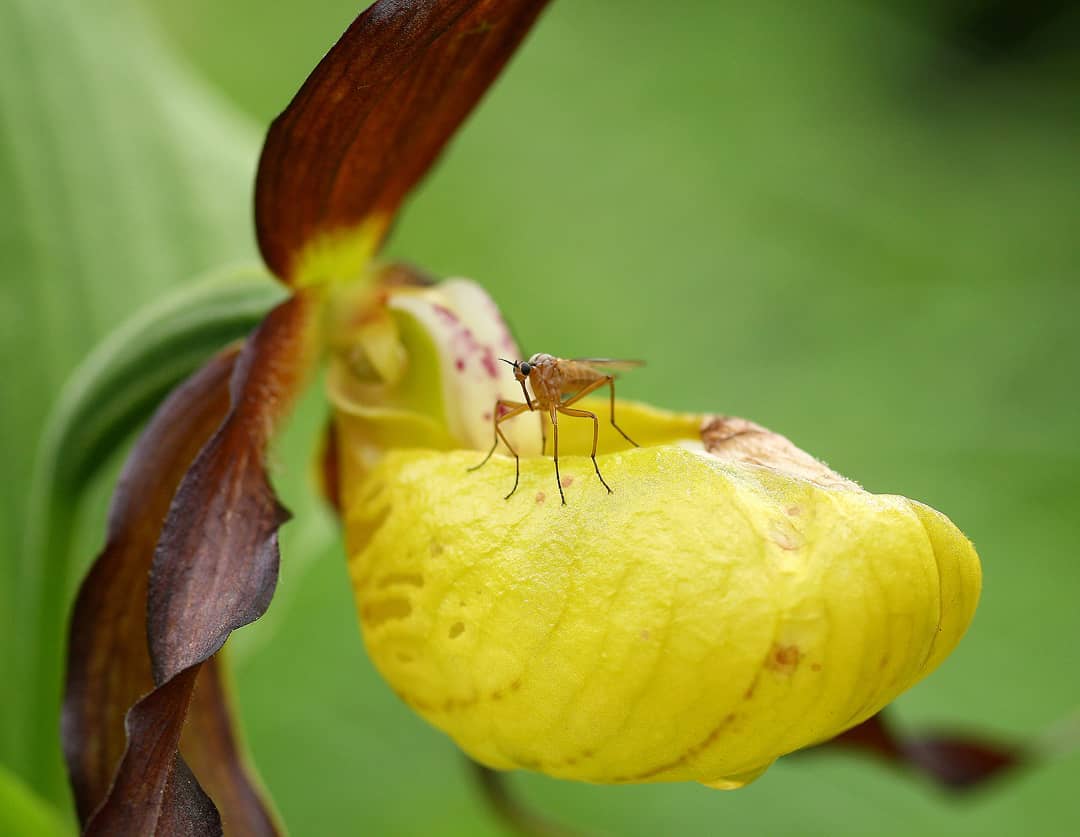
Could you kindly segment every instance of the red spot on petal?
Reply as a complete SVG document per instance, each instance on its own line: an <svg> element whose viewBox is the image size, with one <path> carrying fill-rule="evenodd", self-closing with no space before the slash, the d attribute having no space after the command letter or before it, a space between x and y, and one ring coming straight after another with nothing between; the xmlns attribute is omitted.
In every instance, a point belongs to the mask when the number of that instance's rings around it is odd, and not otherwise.
<svg viewBox="0 0 1080 837"><path fill-rule="evenodd" d="M545 502L546 496L544 492L541 491L536 494L535 502L538 504L542 504Z"/></svg>
<svg viewBox="0 0 1080 837"><path fill-rule="evenodd" d="M459 319L456 313L444 306L439 304L434 304L433 307L436 313L440 315L445 321L452 323L456 323Z"/></svg>
<svg viewBox="0 0 1080 837"><path fill-rule="evenodd" d="M491 411L485 411L482 416L482 417L485 422L492 420L493 416Z"/></svg>
<svg viewBox="0 0 1080 837"><path fill-rule="evenodd" d="M486 348L481 358L481 361L488 374L493 378L497 377L498 372L495 358L490 349Z"/></svg>
<svg viewBox="0 0 1080 837"><path fill-rule="evenodd" d="M573 484L574 478L573 476L563 476L561 482L563 488L569 487Z"/></svg>
<svg viewBox="0 0 1080 837"><path fill-rule="evenodd" d="M465 362L463 358L457 358L455 362L456 369L459 371L463 371L465 367Z"/></svg>

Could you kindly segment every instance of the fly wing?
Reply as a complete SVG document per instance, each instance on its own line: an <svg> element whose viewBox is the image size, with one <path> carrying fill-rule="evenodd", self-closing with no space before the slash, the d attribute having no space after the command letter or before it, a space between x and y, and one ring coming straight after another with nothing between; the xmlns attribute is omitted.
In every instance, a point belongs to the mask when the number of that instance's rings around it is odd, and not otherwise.
<svg viewBox="0 0 1080 837"><path fill-rule="evenodd" d="M605 358L573 358L573 362L582 364L596 369L598 368L607 369L615 371L627 371L638 368L644 365L644 361L636 360Z"/></svg>

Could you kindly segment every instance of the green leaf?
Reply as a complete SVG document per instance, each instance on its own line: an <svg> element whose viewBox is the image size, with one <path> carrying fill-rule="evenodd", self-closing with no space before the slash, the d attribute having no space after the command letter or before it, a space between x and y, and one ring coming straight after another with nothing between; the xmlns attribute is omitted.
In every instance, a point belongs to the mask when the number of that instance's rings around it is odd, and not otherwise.
<svg viewBox="0 0 1080 837"><path fill-rule="evenodd" d="M32 835L36 837L50 837L54 835L67 835L73 833L74 828L58 811L52 808L36 795L14 774L0 763L0 833L14 835Z"/></svg>
<svg viewBox="0 0 1080 837"><path fill-rule="evenodd" d="M67 569L40 566L36 557L22 552L35 444L54 397L73 368L102 336L160 293L216 265L250 258L254 252L248 203L257 147L257 132L182 68L138 6L128 0L89 0L83 4L11 0L0 5L0 242L4 255L3 281L0 285L0 357L4 357L0 419L5 478L0 484L0 548L15 559L0 564L0 635L20 636L15 651L24 658L15 671L24 672L27 657L58 672L57 645L38 648L35 624L47 614L60 621L48 627L55 636L62 628L70 586ZM0 757L51 800L63 793L55 731L56 688L39 704L18 677L3 677L0 702L21 707L0 721ZM106 421L80 429L83 466L95 461L109 441ZM30 624L16 617L16 604L34 609L48 600ZM20 574L36 579L37 594L25 596ZM124 413L134 405L110 405ZM171 372L163 370L158 389ZM95 545L81 544L89 556Z"/></svg>

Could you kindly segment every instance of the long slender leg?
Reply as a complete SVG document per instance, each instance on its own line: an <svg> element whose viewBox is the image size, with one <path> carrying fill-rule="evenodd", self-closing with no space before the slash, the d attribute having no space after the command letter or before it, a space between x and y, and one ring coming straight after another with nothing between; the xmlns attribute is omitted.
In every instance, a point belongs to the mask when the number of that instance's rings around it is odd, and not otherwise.
<svg viewBox="0 0 1080 837"><path fill-rule="evenodd" d="M474 471L486 464L494 452L500 438L515 457L515 480L514 487L505 499L509 499L517 489L520 475L520 457L502 432L500 427L501 423L522 413L529 409L527 404L499 399L496 403L493 416L493 425L495 438L491 449L480 463L467 469L469 471ZM511 407L508 411L500 415L501 407Z"/></svg>
<svg viewBox="0 0 1080 837"><path fill-rule="evenodd" d="M610 387L611 422L612 426L629 442L636 447L640 446L632 439L616 424L614 409L615 405L614 386L614 376L605 376L589 384L585 387L563 402L561 406L566 407L575 403L602 386L607 385Z"/></svg>
<svg viewBox="0 0 1080 837"><path fill-rule="evenodd" d="M552 424L553 432L554 461L556 480L560 495L562 505L566 505L566 501L561 482L561 477L559 471L558 425L557 416L557 408L552 408L550 412L550 416Z"/></svg>
<svg viewBox="0 0 1080 837"><path fill-rule="evenodd" d="M585 410L577 409L571 409L563 406L558 409L563 414L569 416L590 418L594 424L594 435L591 456L596 473L601 482L607 490L609 494L614 492L604 479L600 471L596 458L599 422L595 414Z"/></svg>
<svg viewBox="0 0 1080 837"><path fill-rule="evenodd" d="M507 418L521 414L528 405L517 402L500 399L496 401L493 411L493 426L494 432L493 445L483 460L475 466L467 468L467 471L474 471L486 464L496 449L499 439L500 434L498 428L499 423ZM500 417L500 407L509 407L513 409L506 414Z"/></svg>
<svg viewBox="0 0 1080 837"><path fill-rule="evenodd" d="M519 483L520 475L520 457L503 433L499 425L508 418L513 416L508 413L501 417L496 423L496 432L513 455L515 459L515 481L511 491L503 498L507 500L516 492Z"/></svg>
<svg viewBox="0 0 1080 837"><path fill-rule="evenodd" d="M629 442L636 447L640 446L632 439L616 424L615 417L615 403L614 380L614 376L608 376L607 380L610 390L610 421L613 427Z"/></svg>
<svg viewBox="0 0 1080 837"><path fill-rule="evenodd" d="M537 411L540 424L542 443L542 447L541 456L546 456L547 436L546 423L547 421L544 410Z"/></svg>

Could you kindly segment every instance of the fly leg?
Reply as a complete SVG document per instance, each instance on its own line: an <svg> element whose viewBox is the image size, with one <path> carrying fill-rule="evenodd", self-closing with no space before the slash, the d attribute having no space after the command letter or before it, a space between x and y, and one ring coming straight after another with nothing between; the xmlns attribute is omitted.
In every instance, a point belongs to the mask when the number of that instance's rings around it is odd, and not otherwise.
<svg viewBox="0 0 1080 837"><path fill-rule="evenodd" d="M580 400L605 384L610 387L610 420L612 425L623 438L636 447L640 446L624 432L617 424L615 420L615 407L614 376L609 375L598 379L589 384L562 403L562 407L567 407Z"/></svg>
<svg viewBox="0 0 1080 837"><path fill-rule="evenodd" d="M550 415L553 431L554 462L557 486L559 490L562 505L566 505L566 501L561 482L561 477L559 471L558 427L557 414L557 408L551 408Z"/></svg>
<svg viewBox="0 0 1080 837"><path fill-rule="evenodd" d="M515 458L515 481L512 490L504 499L509 499L515 492L518 486L520 474L520 457L503 433L500 427L501 423L522 413L529 409L528 404L500 399L496 401L493 417L494 438L492 446L485 458L478 464L467 469L471 472L480 468L490 459L501 439ZM500 410L504 407L511 408L500 415Z"/></svg>
<svg viewBox="0 0 1080 837"><path fill-rule="evenodd" d="M565 405L558 408L558 411L564 415L575 417L581 417L590 418L594 424L593 442L591 456L597 476L607 490L609 494L613 493L611 488L604 479L600 471L596 458L599 422L595 414L585 410L567 408Z"/></svg>
<svg viewBox="0 0 1080 837"><path fill-rule="evenodd" d="M610 390L610 420L611 424L620 434L627 441L636 447L640 446L632 439L616 424L615 417L615 403L614 380L614 376L607 376L607 380Z"/></svg>

